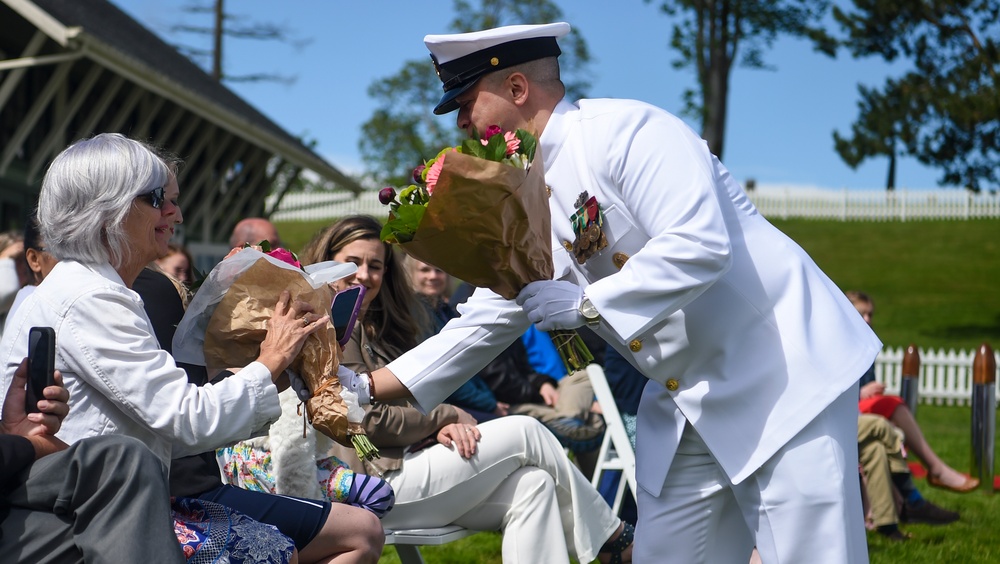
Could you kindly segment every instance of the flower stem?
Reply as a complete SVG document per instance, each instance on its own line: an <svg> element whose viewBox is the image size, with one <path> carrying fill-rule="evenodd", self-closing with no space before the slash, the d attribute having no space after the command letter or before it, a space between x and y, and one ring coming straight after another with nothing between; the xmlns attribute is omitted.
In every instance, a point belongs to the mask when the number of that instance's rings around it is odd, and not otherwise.
<svg viewBox="0 0 1000 564"><path fill-rule="evenodd" d="M380 457L378 450L370 441L366 434L356 434L351 436L351 441L359 457L363 461L369 461Z"/></svg>
<svg viewBox="0 0 1000 564"><path fill-rule="evenodd" d="M568 375L583 369L594 360L594 357L578 333L574 330L557 330L549 332L549 334L559 353Z"/></svg>

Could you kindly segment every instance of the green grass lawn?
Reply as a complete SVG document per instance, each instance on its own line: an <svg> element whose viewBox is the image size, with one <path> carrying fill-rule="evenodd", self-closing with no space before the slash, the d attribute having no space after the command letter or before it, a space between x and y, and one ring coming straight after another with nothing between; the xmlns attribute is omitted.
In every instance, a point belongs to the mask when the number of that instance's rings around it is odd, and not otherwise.
<svg viewBox="0 0 1000 564"><path fill-rule="evenodd" d="M962 518L957 523L941 526L902 524L903 530L912 534L913 538L906 542L889 542L876 533L868 533L871 564L993 564L1000 561L1000 545L997 541L997 533L1000 529L1000 495L979 491L966 494L957 494L930 487L922 477L914 480L924 497L943 507L960 512ZM971 410L967 407L920 405L917 411L917 418L930 444L943 459L957 469L968 471L971 465ZM424 547L420 550L429 564L501 563L500 548L500 535L496 533L481 533L440 547ZM379 564L397 564L399 560L393 547L386 547Z"/></svg>
<svg viewBox="0 0 1000 564"><path fill-rule="evenodd" d="M1000 344L1000 221L841 222L837 221L787 220L773 223L799 243L842 290L856 289L868 292L876 301L875 329L886 345L897 347L913 343L922 348L954 348L968 351L987 341L995 350ZM980 492L961 495L931 488L921 479L916 483L929 500L962 513L960 522L946 526L904 525L915 537L906 543L889 543L874 533L868 537L873 564L984 563L1000 562L1000 543L996 541L1000 525L1000 498ZM970 408L921 405L916 415L933 448L952 466L967 471L970 465ZM441 547L426 547L421 550L428 563L500 563L500 536L496 533L481 533ZM304 223L282 223L277 226L290 249L299 250L327 221ZM385 564L399 562L393 548L387 547L380 562Z"/></svg>

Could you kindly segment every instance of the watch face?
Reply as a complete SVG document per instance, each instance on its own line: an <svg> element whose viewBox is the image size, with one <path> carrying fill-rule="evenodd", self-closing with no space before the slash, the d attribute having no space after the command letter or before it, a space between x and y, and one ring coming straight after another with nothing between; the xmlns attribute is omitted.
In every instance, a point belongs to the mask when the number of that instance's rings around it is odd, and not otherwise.
<svg viewBox="0 0 1000 564"><path fill-rule="evenodd" d="M593 305L588 298L581 303L580 312L585 318L590 319L595 319L599 318L599 314L594 305Z"/></svg>

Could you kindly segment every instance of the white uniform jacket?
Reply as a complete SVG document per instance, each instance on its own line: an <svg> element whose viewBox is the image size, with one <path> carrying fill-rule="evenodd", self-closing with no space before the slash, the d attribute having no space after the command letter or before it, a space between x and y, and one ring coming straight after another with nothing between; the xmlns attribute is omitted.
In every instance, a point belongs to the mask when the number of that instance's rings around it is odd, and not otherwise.
<svg viewBox="0 0 1000 564"><path fill-rule="evenodd" d="M158 344L138 294L126 287L117 273L109 264L87 265L64 259L15 311L0 342L1 387L5 394L18 365L27 354L29 329L33 326L50 326L56 331L56 369L60 370L70 397L70 410L57 436L68 443L95 435L122 434L141 439L166 465L173 458L204 452L246 438L262 430L281 415L276 386L272 385L269 370L257 361L218 383L201 387L189 383L185 373Z"/></svg>
<svg viewBox="0 0 1000 564"><path fill-rule="evenodd" d="M639 411L637 479L643 488L658 496L686 420L692 424L734 484L741 482L855 382L872 363L882 345L840 290L798 245L767 222L700 138L678 118L654 106L631 100L581 100L575 105L563 99L556 108L540 138L552 219L554 278L579 283L604 319L596 331L654 383L647 385ZM388 365L425 409L434 406L522 332L529 323L516 303L479 289L440 334ZM581 192L595 197L602 208L608 246L580 265L566 248L575 238L570 220Z"/></svg>

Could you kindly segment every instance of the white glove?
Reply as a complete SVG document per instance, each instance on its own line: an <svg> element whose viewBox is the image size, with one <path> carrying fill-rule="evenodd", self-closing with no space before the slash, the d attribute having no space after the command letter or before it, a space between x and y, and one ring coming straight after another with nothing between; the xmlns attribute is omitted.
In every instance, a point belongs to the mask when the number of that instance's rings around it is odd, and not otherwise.
<svg viewBox="0 0 1000 564"><path fill-rule="evenodd" d="M580 311L580 306L583 300L584 291L580 286L566 281L543 280L532 282L523 288L516 298L516 302L522 307L529 321L535 324L539 330L546 331L561 329L573 329L583 326L586 321Z"/></svg>
<svg viewBox="0 0 1000 564"><path fill-rule="evenodd" d="M357 373L341 364L338 369L337 375L342 386L346 389L358 395L358 403L361 405L367 405L371 404L371 399L369 385L369 377L367 373Z"/></svg>

